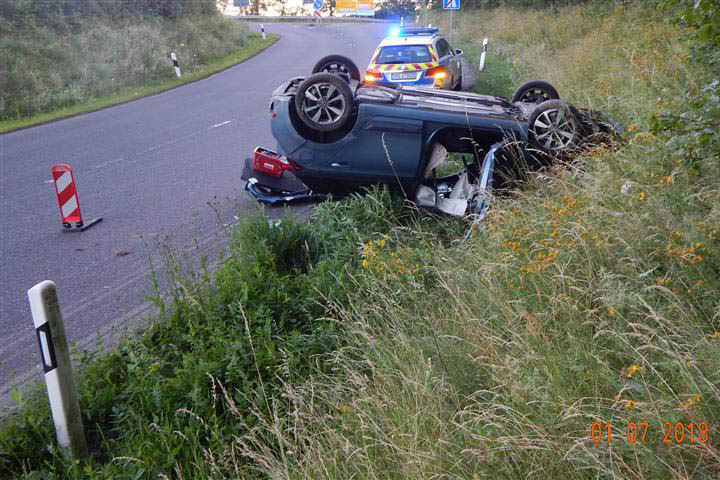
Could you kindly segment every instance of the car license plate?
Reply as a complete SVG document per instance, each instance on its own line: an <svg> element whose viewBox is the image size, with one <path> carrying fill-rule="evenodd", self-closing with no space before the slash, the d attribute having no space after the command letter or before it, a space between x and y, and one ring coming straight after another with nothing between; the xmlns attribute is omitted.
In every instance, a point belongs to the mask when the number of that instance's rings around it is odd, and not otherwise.
<svg viewBox="0 0 720 480"><path fill-rule="evenodd" d="M417 72L403 72L399 73L394 73L391 75L391 79L394 80L415 80L417 76Z"/></svg>

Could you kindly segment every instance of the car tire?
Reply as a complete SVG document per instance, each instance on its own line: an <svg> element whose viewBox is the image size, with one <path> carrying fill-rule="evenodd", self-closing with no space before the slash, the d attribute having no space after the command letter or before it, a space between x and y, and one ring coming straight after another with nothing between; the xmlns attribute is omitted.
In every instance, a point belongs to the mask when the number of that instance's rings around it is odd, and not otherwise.
<svg viewBox="0 0 720 480"><path fill-rule="evenodd" d="M347 57L340 55L330 55L320 59L315 65L312 70L312 74L319 73L331 73L341 76L347 80L353 80L360 81L360 71L354 62Z"/></svg>
<svg viewBox="0 0 720 480"><path fill-rule="evenodd" d="M578 111L573 107L560 100L554 99L543 102L535 108L528 120L529 129L528 134L531 144L546 153L555 156L577 149L583 139L582 127Z"/></svg>
<svg viewBox="0 0 720 480"><path fill-rule="evenodd" d="M301 82L295 95L295 106L298 117L307 126L315 131L324 132L329 132L337 130L344 126L352 115L353 107L353 94L348 84L340 76L330 73L315 73Z"/></svg>
<svg viewBox="0 0 720 480"><path fill-rule="evenodd" d="M556 89L548 82L540 80L534 80L525 83L518 88L513 95L512 102L519 102L539 104L546 101L560 98Z"/></svg>
<svg viewBox="0 0 720 480"><path fill-rule="evenodd" d="M462 89L462 69L460 68L459 70L459 74L455 85L453 86L453 90L457 91L461 91Z"/></svg>

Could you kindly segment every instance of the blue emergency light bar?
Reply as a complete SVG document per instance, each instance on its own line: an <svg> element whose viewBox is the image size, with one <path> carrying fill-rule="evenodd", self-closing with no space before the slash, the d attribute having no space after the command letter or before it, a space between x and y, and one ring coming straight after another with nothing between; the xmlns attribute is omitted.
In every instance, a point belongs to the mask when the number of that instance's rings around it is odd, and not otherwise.
<svg viewBox="0 0 720 480"><path fill-rule="evenodd" d="M440 30L436 27L408 27L406 28L400 28L397 36L422 35L434 35Z"/></svg>

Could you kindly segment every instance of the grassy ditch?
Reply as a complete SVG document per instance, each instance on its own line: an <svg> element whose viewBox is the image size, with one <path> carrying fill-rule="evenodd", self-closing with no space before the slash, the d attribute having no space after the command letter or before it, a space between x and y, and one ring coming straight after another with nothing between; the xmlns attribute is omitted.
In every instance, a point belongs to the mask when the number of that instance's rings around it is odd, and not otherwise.
<svg viewBox="0 0 720 480"><path fill-rule="evenodd" d="M713 479L720 473L720 148L703 123L717 114L718 94L712 69L698 61L704 51L691 47L692 31L669 23L669 13L640 5L587 6L547 10L487 10L456 17L461 31L488 32L504 74L479 89L499 94L529 78L544 78L556 83L561 94L579 105L607 109L629 127L624 143L614 149L598 148L528 179L523 189L496 200L489 217L480 222L439 217L409 208L382 190L319 206L307 222L268 223L261 215L245 220L234 233L218 272L191 269L178 251L166 250L174 287L162 313L140 339L129 340L110 354L79 354L81 400L93 457L72 465L51 448L52 428L42 391L23 400L20 414L5 420L0 428L0 474L30 478L528 478L549 479L648 478ZM470 55L482 39L467 35L459 42Z"/></svg>
<svg viewBox="0 0 720 480"><path fill-rule="evenodd" d="M226 445L260 427L254 415L275 411L275 398L282 399L285 382L302 383L318 368L331 373L329 366L323 366L325 355L344 344L344 327L331 314L336 309L348 307L354 291L367 289L364 264L373 260L371 244L382 248L388 241L382 233L403 225L450 239L462 233L463 223L454 219L430 218L421 226L412 211L380 189L369 197L356 196L340 203L329 203L319 206L308 221L296 222L290 217L270 223L259 213L245 220L231 236L221 267L212 275L203 265L197 271L183 254L166 245L160 246L173 287L166 304L158 300L162 313L139 339L129 339L112 353L77 352L75 362L83 366L78 385L87 433L93 454L89 463L66 463L48 441L54 434L43 390L14 398L21 403L20 414L5 420L0 432L0 475L47 475L53 478L155 478L160 474L212 479L220 471L237 471L239 477L254 478L246 457L207 457L223 450ZM395 268L401 269L405 261L398 259Z"/></svg>
<svg viewBox="0 0 720 480"><path fill-rule="evenodd" d="M238 22L214 16L203 16L171 21L144 17L132 22L108 23L85 21L79 29L71 33L54 31L45 27L25 28L13 35L10 27L0 41L0 73L3 79L2 98L0 102L0 134L6 132L126 102L198 80L243 61L271 45L278 37L270 34L266 40ZM177 53L183 75L181 79L176 79L169 57L171 50Z"/></svg>

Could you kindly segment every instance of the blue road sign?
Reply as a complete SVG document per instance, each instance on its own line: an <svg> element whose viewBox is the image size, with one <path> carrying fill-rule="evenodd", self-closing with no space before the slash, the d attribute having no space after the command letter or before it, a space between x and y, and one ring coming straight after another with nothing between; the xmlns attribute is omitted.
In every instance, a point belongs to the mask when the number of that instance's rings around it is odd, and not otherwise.
<svg viewBox="0 0 720 480"><path fill-rule="evenodd" d="M315 0L313 4L314 8L318 10L322 9L322 8L324 4L323 0Z"/></svg>
<svg viewBox="0 0 720 480"><path fill-rule="evenodd" d="M446 9L452 10L456 10L460 9L460 0L443 0L443 8Z"/></svg>
<svg viewBox="0 0 720 480"><path fill-rule="evenodd" d="M250 1L248 0L234 0L234 3L233 3L235 7L249 7L250 5Z"/></svg>

